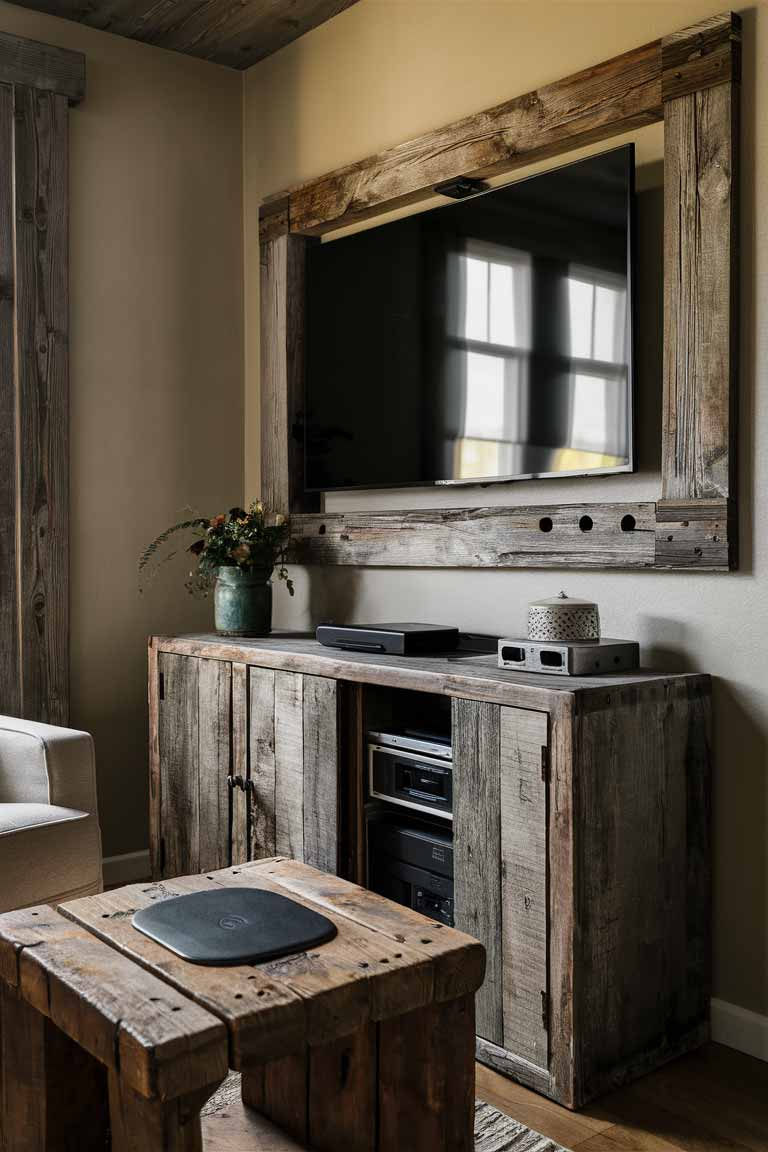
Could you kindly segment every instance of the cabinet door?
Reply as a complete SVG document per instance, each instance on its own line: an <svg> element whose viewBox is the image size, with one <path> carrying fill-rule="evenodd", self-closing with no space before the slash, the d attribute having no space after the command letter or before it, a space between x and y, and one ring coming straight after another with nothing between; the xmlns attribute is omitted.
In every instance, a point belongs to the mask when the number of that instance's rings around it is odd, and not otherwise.
<svg viewBox="0 0 768 1152"><path fill-rule="evenodd" d="M158 659L159 689L158 695L159 829L160 834L159 871L163 877L190 874L228 865L229 860L229 801L227 783L230 767L230 718L231 666L223 662L160 652Z"/></svg>
<svg viewBox="0 0 768 1152"><path fill-rule="evenodd" d="M547 714L468 700L453 701L454 797L454 849L456 926L484 942L487 952L486 978L477 999L477 1035L540 1067L547 1067L547 789L546 776Z"/></svg>
<svg viewBox="0 0 768 1152"><path fill-rule="evenodd" d="M276 854L292 857L334 874L338 866L338 779L339 767L338 712L339 688L335 679L250 667L249 672L249 793L250 858L260 858Z"/></svg>

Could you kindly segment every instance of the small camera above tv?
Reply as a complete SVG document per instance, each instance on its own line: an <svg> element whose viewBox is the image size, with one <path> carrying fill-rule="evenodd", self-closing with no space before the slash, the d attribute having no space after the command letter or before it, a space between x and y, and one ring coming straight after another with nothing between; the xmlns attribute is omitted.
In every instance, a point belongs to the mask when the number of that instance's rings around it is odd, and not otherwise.
<svg viewBox="0 0 768 1152"><path fill-rule="evenodd" d="M632 345L634 146L628 145L451 204L310 247L307 262L305 397L305 482L308 491L472 483L632 471L634 466Z"/></svg>

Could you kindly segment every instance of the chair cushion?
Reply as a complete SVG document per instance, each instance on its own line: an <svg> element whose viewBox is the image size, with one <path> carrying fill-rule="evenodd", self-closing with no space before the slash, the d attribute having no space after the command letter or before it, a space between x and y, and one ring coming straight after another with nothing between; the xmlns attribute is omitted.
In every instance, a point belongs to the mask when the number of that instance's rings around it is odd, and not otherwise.
<svg viewBox="0 0 768 1152"><path fill-rule="evenodd" d="M96 812L95 770L93 740L84 732L0 715L0 803L48 803Z"/></svg>
<svg viewBox="0 0 768 1152"><path fill-rule="evenodd" d="M97 816L76 809L33 803L14 804L0 803L0 912L40 903L54 903L74 893L96 892L101 890L100 838Z"/></svg>

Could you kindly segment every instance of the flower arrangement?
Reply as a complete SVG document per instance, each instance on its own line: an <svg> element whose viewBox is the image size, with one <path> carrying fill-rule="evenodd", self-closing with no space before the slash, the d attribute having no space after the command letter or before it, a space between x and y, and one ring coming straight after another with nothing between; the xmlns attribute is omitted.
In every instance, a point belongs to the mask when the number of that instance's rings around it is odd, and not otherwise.
<svg viewBox="0 0 768 1152"><path fill-rule="evenodd" d="M178 533L188 532L196 537L186 550L197 560L197 566L189 575L185 583L189 593L206 596L214 585L218 568L236 567L244 571L259 569L272 572L277 565L278 578L284 580L289 594L294 595L294 586L286 567L286 553L290 537L290 526L286 516L267 512L261 501L255 501L247 510L237 507L211 518L195 517L173 525L155 538L139 557L138 568L141 575L154 564L155 571L178 553L173 549L160 560L159 555L164 545Z"/></svg>

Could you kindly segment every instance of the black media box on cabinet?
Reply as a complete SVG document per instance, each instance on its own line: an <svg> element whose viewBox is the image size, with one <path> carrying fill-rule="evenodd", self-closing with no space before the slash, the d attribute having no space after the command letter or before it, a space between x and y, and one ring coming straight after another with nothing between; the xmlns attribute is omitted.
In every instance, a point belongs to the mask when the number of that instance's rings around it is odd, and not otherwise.
<svg viewBox="0 0 768 1152"><path fill-rule="evenodd" d="M459 628L432 624L416 623L384 623L368 625L347 625L321 624L316 629L316 641L326 646L356 651L405 656L452 651L457 648L459 640Z"/></svg>

